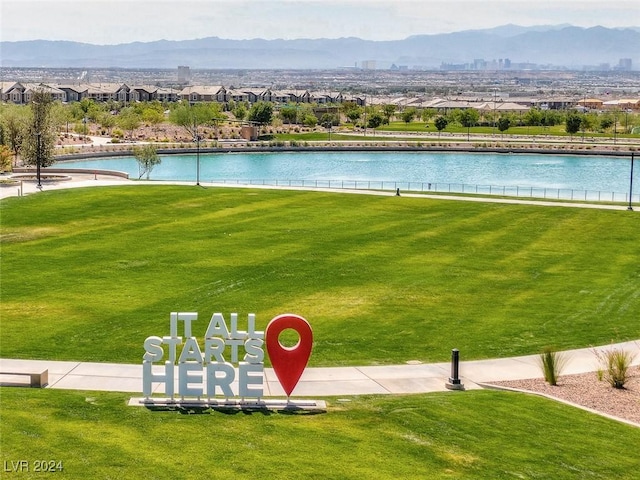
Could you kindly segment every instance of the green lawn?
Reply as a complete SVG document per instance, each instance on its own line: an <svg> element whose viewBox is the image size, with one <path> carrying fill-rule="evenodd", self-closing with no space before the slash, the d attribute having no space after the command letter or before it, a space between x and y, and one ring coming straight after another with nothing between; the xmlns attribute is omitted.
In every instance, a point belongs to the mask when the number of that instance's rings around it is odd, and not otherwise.
<svg viewBox="0 0 640 480"><path fill-rule="evenodd" d="M293 312L308 318L314 330L315 342L311 366L403 363L408 360L447 361L452 348L460 349L463 360L537 353L549 345L564 349L638 338L640 310L640 246L637 214L620 211L473 203L417 198L268 190L218 189L172 186L129 186L55 191L1 201L2 259L0 355L4 357L140 363L146 336L168 334L170 311L198 311L202 319L193 326L200 338L212 313L256 313L260 328L278 313Z"/></svg>
<svg viewBox="0 0 640 480"><path fill-rule="evenodd" d="M465 359L539 352L545 344L566 348L637 338L640 307L638 216L628 212L456 202L419 198L267 190L217 189L171 186L129 186L45 192L27 197L1 200L0 357L140 363L146 336L168 334L169 311L199 311L204 319L193 326L200 337L212 312L256 313L261 328L276 314L290 311L305 316L314 327L315 343L311 365L400 363L410 359L447 360L452 347L460 348ZM49 461L60 477L84 479L172 478L305 479L537 479L634 479L640 467L636 446L640 444L639 429L541 398L506 392L476 391L403 396L356 396L343 399L327 398L327 414L197 411L157 411L127 406L128 394L1 387L0 392L0 454L2 478L40 478L54 473L34 473L36 462Z"/></svg>
<svg viewBox="0 0 640 480"><path fill-rule="evenodd" d="M504 132L506 136L515 134L522 135L541 135L568 136L564 123L550 127L534 126L513 126ZM379 127L378 130L398 132L421 132L438 133L437 129L432 122L428 124L421 122L413 122L407 123L400 121L394 121L389 124ZM468 129L471 135L485 135L489 134L502 135L498 128L493 126L476 126L469 128L456 124L451 123L441 132L456 133L462 133L466 134ZM600 136L612 137L613 133L609 134L600 134ZM593 136L594 132L586 132L587 136Z"/></svg>
<svg viewBox="0 0 640 480"><path fill-rule="evenodd" d="M281 133L261 138L263 140L310 142L345 141L357 141L361 142L386 141L421 142L434 141L434 138L425 138L424 136L412 135L418 133L428 133L439 136L435 139L439 142L449 142L460 141L461 137L448 137L447 133L465 134L470 133L472 142L475 135L491 135L495 141L509 141L513 135L548 136L550 141L563 141L569 144L582 142L583 134L579 132L571 137L564 129L564 126L546 127L512 127L504 132L488 127L472 127L468 133L466 128L454 126L448 128L439 133L435 127L424 128L424 124L407 124L398 125L386 125L377 129L368 129L366 136L361 133L342 130L332 134L316 132L308 133ZM614 135L606 133L586 132L584 136L588 142L593 138L604 139L611 139ZM406 135L392 137L382 135L382 132L405 133ZM631 139L639 136L618 134L617 138L621 141L626 138Z"/></svg>
<svg viewBox="0 0 640 480"><path fill-rule="evenodd" d="M2 478L153 479L194 479L469 479L635 479L640 469L640 457L636 454L640 439L639 429L544 399L506 392L478 391L407 396L353 397L347 403L329 398L327 414L301 414L194 411L156 411L126 406L127 394L2 388L0 458L5 469L21 459L29 462L31 473L3 473ZM55 474L34 474L33 469L36 460L52 460L64 470Z"/></svg>

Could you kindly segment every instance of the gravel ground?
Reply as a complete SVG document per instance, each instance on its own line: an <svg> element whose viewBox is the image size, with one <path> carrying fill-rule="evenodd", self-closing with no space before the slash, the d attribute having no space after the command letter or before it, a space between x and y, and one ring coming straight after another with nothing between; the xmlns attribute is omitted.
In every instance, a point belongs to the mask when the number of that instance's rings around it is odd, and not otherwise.
<svg viewBox="0 0 640 480"><path fill-rule="evenodd" d="M567 375L559 377L557 386L551 386L545 382L543 378L511 381L487 382L492 385L519 389L543 394L580 405L597 411L633 422L640 426L640 367L636 366L630 369L630 375L624 389L616 389L612 387L605 381L598 381L596 372L573 375Z"/></svg>

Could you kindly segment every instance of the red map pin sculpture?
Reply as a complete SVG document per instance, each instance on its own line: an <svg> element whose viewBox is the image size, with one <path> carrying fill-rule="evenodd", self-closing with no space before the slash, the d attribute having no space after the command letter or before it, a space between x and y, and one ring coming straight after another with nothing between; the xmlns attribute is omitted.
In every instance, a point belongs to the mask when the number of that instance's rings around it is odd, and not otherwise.
<svg viewBox="0 0 640 480"><path fill-rule="evenodd" d="M265 338L266 348L273 368L280 383L288 397L292 392L297 384L308 362L311 353L313 338L311 326L304 318L291 314L283 314L272 319L267 326L265 332ZM297 332L299 336L299 342L292 347L285 347L280 343L279 336L285 329L291 329Z"/></svg>

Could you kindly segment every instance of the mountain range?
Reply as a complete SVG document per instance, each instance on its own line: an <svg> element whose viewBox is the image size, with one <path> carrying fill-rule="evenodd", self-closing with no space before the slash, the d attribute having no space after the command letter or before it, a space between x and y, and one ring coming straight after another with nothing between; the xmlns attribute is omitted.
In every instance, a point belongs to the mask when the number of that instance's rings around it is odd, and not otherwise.
<svg viewBox="0 0 640 480"><path fill-rule="evenodd" d="M576 68L604 64L617 65L620 58L631 58L635 70L640 64L640 27L617 29L599 27L584 28L566 25L523 27L515 25L505 25L494 29L461 31L456 33L412 36L402 40L386 41L363 40L359 38L274 40L257 39L245 40L231 40L213 37L190 40L141 42L112 45L97 45L77 42L40 40L11 42L0 42L0 67L90 68L176 68L179 64L198 69L328 69L361 65L362 61L375 61L376 67L385 69L394 64L410 67L437 68L443 63L452 64L472 63L476 59L493 60L508 59L513 63L528 63Z"/></svg>

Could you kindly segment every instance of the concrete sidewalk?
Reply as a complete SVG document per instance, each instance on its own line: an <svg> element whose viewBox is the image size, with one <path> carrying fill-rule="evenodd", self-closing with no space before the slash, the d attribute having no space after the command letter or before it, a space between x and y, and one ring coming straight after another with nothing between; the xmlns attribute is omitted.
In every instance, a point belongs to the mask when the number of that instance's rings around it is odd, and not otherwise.
<svg viewBox="0 0 640 480"><path fill-rule="evenodd" d="M318 397L369 394L408 394L447 391L445 385L451 373L449 363L380 366L307 368L291 396L295 397ZM47 388L76 390L111 391L142 394L142 365L34 360L0 359L0 371L4 372L49 369L49 384ZM489 360L465 361L461 351L460 366L460 378L466 390L483 388L478 384L504 380L514 380L543 377L538 355ZM640 340L604 346L566 351L567 365L563 371L564 375L597 371L598 365L594 350L600 351L612 348L621 348L635 355L633 365L640 365ZM264 385L264 397L285 397L284 392L271 368L265 368ZM28 378L10 375L0 375L0 384L17 384L23 380L28 386ZM162 384L156 384L153 393L160 394L164 393ZM237 384L232 387L237 392Z"/></svg>
<svg viewBox="0 0 640 480"><path fill-rule="evenodd" d="M136 183L125 178L112 175L94 174L87 174L65 174L71 178L67 180L51 181L45 181L41 182L42 188L38 188L36 182L31 180L26 180L14 185L4 185L0 187L0 198L16 197L29 195L43 191L98 186L106 186L131 184L135 185ZM4 176L2 178L9 178Z"/></svg>
<svg viewBox="0 0 640 480"><path fill-rule="evenodd" d="M107 186L120 186L124 185L137 186L162 185L176 185L195 186L194 182L178 181L134 181L124 178L100 174L70 174L70 180L43 183L42 188L37 188L35 181L24 181L21 185L1 186L0 191L0 199L4 198L24 196L45 191L84 187ZM584 202L532 200L517 198L459 196L453 195L401 192L403 197L474 202L530 205L608 210L627 210L627 205L614 205L602 203L594 204ZM316 187L279 186L250 184L232 184L201 181L201 187L222 188L278 189L312 191L384 196L396 196L395 191L386 191L355 189L340 189ZM638 213L640 209L636 208L633 212Z"/></svg>

